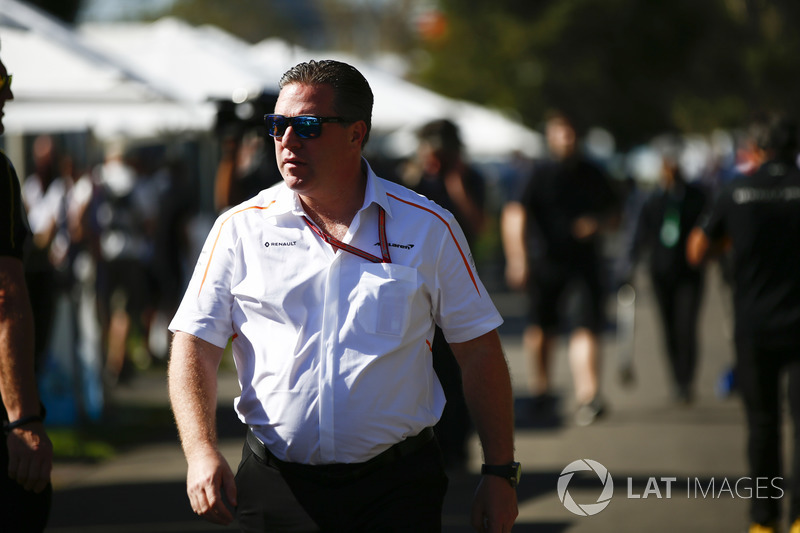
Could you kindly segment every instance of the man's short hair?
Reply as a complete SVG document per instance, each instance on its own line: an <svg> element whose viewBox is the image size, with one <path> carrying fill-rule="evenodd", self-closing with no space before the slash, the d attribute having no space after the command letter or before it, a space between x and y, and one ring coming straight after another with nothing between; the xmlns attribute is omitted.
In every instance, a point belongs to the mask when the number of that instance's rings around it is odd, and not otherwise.
<svg viewBox="0 0 800 533"><path fill-rule="evenodd" d="M279 86L282 90L286 86L295 83L305 85L330 85L334 90L334 109L338 115L353 121L365 121L367 128L367 132L362 142L362 147L366 144L371 128L371 120L374 97L368 82L358 70L349 64L333 60L324 60L318 61L313 60L296 65L288 70L280 79Z"/></svg>
<svg viewBox="0 0 800 533"><path fill-rule="evenodd" d="M785 114L776 114L768 116L756 138L756 142L761 149L772 152L774 157L784 160L792 161L796 158L798 150L798 124L794 118Z"/></svg>

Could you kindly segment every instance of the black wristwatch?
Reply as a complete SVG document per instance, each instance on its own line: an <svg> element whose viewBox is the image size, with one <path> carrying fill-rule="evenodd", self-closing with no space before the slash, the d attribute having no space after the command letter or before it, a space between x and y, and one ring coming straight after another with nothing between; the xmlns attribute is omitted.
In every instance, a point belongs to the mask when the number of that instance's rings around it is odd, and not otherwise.
<svg viewBox="0 0 800 533"><path fill-rule="evenodd" d="M519 483L521 475L521 464L518 462L512 462L505 465L482 465L481 472L482 475L492 475L501 477L507 480L512 487L516 488Z"/></svg>

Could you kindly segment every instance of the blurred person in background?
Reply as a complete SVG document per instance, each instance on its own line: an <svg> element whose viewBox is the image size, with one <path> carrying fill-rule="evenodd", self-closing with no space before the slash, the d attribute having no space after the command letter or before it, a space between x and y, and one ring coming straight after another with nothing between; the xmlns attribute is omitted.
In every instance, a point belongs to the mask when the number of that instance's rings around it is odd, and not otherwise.
<svg viewBox="0 0 800 533"><path fill-rule="evenodd" d="M440 325L461 368L465 395L483 447L485 465L473 501L471 520L474 529L495 533L510 531L517 515L516 485L521 466L514 461L511 381L496 328L502 321L469 259L469 247L453 215L430 201L397 184L378 178L361 154L371 128L373 96L367 80L353 67L336 61L313 61L295 66L283 75L274 115L265 116L283 181L219 217L208 237L188 289L170 326L174 333L169 371L170 398L188 463L187 490L194 511L209 521L226 524L233 520L232 506L244 531L440 531L447 478L433 429L444 407L444 394L432 368L431 345L436 324ZM234 404L248 431L237 476L219 451L215 425L217 370L230 338L243 393Z"/></svg>
<svg viewBox="0 0 800 533"><path fill-rule="evenodd" d="M134 166L134 160L126 151L122 141L114 141L107 146L105 161L94 169L94 180L100 190L97 211L101 262L98 294L104 345L106 350L105 379L107 384L112 386L127 378L130 360L128 356L135 355L148 362L150 356L145 343L134 346L130 341L134 333L147 340L149 321L147 314L153 302L152 277L147 265L152 253L152 237L156 224L155 219L157 200L148 177L141 173L142 169ZM144 353L128 353L133 349L144 350Z"/></svg>
<svg viewBox="0 0 800 533"><path fill-rule="evenodd" d="M155 357L164 360L168 359L169 343L172 335L167 328L169 321L177 309L191 270L190 261L195 260L191 248L190 225L198 204L196 188L191 186L188 171L184 162L178 157L170 156L159 172L164 183L159 192L153 259L153 267L157 284L157 312L150 330L150 350Z"/></svg>
<svg viewBox="0 0 800 533"><path fill-rule="evenodd" d="M104 353L102 345L102 334L98 315L97 294L97 266L100 259L99 234L96 218L97 189L90 173L76 163L72 156L66 154L62 159L62 176L69 176L72 183L66 199L67 238L68 242L67 255L71 284L70 294L76 332L76 370L81 388L80 401L81 415L95 421L99 420L104 407L103 381Z"/></svg>
<svg viewBox="0 0 800 533"><path fill-rule="evenodd" d="M616 226L619 218L619 201L607 174L579 153L576 129L570 119L560 112L551 112L546 118L545 134L551 158L536 163L523 191L503 208L502 233L506 264L506 277L509 288L527 288L530 301L530 312L523 340L531 362L530 389L534 396L536 410L549 414L555 403L550 382L552 355L563 326L570 330L568 353L577 404L575 423L587 426L604 413L605 405L600 393L599 367L600 361L600 336L605 325L605 296L601 233Z"/></svg>
<svg viewBox="0 0 800 533"><path fill-rule="evenodd" d="M452 213L463 230L468 244L474 250L475 241L486 226L485 187L483 177L465 161L458 127L451 120L441 119L426 123L417 133L419 144L415 162L406 169L404 181L408 187L438 204ZM458 364L440 328L437 325L432 345L433 366L442 385L447 401L440 420L434 428L448 468L465 469L468 459L467 442L472 429L469 414L464 398L461 374Z"/></svg>
<svg viewBox="0 0 800 533"><path fill-rule="evenodd" d="M275 169L275 161L267 147L262 136L256 128L247 128L241 124L229 124L221 136L221 156L216 175L214 197L215 209L219 213L252 197L262 190L280 181L280 175Z"/></svg>
<svg viewBox="0 0 800 533"><path fill-rule="evenodd" d="M0 151L0 250L0 390L3 432L0 442L0 530L26 533L43 531L48 521L52 494L50 480L53 454L52 445L43 425L44 411L39 399L34 368L34 321L24 274L23 249L30 236L20 192L20 184L13 166L4 153ZM0 60L0 135L4 134L3 117L4 104L13 98L11 87L12 77Z"/></svg>
<svg viewBox="0 0 800 533"><path fill-rule="evenodd" d="M662 155L662 166L658 186L646 199L640 210L628 256L627 280L631 279L636 262L647 252L649 271L658 306L667 356L672 376L673 394L676 401L682 404L692 403L694 395L693 384L696 370L698 349L697 328L704 286L704 267L688 264L686 256L686 245L688 236L706 209L707 195L704 189L685 180L678 164L677 153L673 150Z"/></svg>
<svg viewBox="0 0 800 533"><path fill-rule="evenodd" d="M753 479L782 479L782 399L786 393L795 431L793 445L789 493L789 517L792 522L791 533L800 533L800 390L800 249L800 171L797 166L798 146L798 126L794 119L776 115L757 143L765 161L755 173L732 182L723 189L715 201L707 220L691 233L687 248L689 264L700 265L706 257L729 250L732 268L735 319L734 336L737 370L737 382L744 404L747 422L747 449L749 476ZM772 533L780 531L782 489L772 482L762 487L760 497L750 499L750 533ZM784 374L788 375L788 393L781 385Z"/></svg>
<svg viewBox="0 0 800 533"><path fill-rule="evenodd" d="M55 318L56 301L63 288L64 276L61 268L64 257L63 250L63 239L57 240L66 224L66 197L70 184L60 175L58 151L53 138L49 135L40 135L33 142L33 158L34 172L27 176L22 185L22 198L24 202L33 236L30 254L26 263L26 278L30 293L35 323L36 340L35 344L37 369L43 365L50 342Z"/></svg>
<svg viewBox="0 0 800 533"><path fill-rule="evenodd" d="M485 228L487 219L485 207L486 189L483 176L465 160L460 133L457 125L448 119L438 119L423 125L417 133L419 143L415 163L404 176L404 185L432 200L452 213L463 229L468 242L472 247Z"/></svg>

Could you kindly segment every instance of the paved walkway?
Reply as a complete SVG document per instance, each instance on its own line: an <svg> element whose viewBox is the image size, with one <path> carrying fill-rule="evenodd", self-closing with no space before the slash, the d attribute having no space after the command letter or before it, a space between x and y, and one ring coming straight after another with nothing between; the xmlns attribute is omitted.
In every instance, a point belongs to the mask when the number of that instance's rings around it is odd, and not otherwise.
<svg viewBox="0 0 800 533"><path fill-rule="evenodd" d="M610 407L608 416L590 427L576 427L571 418L573 408L571 378L563 354L556 359L554 379L560 392L559 416L545 423L530 416L525 388L526 364L519 340L525 301L518 294L495 294L495 299L508 321L500 330L514 381L517 410L517 455L525 470L519 490L520 515L514 532L720 532L743 531L747 521L747 493L734 490L736 481L745 475L743 415L738 399L718 399L715 390L717 378L731 360L730 342L725 334L724 304L715 274L709 278L702 317L701 355L695 403L689 407L675 406L671 400L651 294L645 279L640 280L636 303L635 384L626 387L618 380L615 335L606 336L603 385ZM57 464L54 471L55 495L49 530L54 533L195 532L236 530L203 523L192 514L184 490L185 463L176 440L149 443L124 452L114 459L93 466ZM613 480L613 495L607 507L593 516L579 516L566 509L559 499L557 488L563 468L581 458L593 460L607 468ZM473 455L468 473L453 474L444 512L444 532L468 532L469 503L478 479L480 457L477 441L473 439ZM222 379L220 417L223 452L235 469L241 450L240 430L230 415L230 400L237 392L235 377L227 373ZM166 405L165 377L146 375L115 391L114 402ZM566 486L568 495L579 506L596 503L603 493L602 483L593 472L578 472Z"/></svg>

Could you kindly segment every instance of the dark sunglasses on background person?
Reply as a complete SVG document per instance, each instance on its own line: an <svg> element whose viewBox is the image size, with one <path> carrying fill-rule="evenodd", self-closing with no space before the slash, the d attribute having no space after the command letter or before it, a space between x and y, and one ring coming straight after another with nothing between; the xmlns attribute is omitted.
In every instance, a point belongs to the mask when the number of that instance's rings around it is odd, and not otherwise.
<svg viewBox="0 0 800 533"><path fill-rule="evenodd" d="M7 86L10 90L13 77L13 76L14 75L8 74L5 76L0 75L0 91L4 90Z"/></svg>
<svg viewBox="0 0 800 533"><path fill-rule="evenodd" d="M290 117L273 114L266 114L264 118L268 134L273 137L278 138L282 137L286 131L287 127L291 126L294 132L301 138L306 139L320 137L323 123L350 123L354 121L339 117L320 117L309 115L305 115Z"/></svg>

